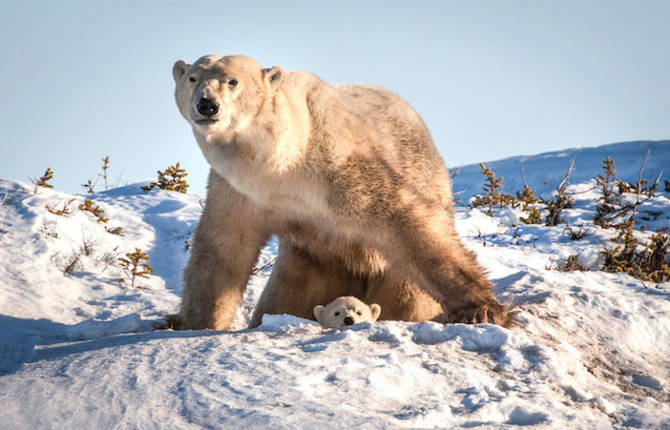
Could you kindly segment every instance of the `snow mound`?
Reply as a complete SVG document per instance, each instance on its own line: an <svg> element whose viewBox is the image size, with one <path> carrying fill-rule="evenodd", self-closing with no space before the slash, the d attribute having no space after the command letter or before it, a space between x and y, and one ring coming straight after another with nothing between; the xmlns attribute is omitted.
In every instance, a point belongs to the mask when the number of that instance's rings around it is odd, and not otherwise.
<svg viewBox="0 0 670 430"><path fill-rule="evenodd" d="M461 206L456 209L457 229L492 278L498 298L516 309L519 325L511 330L488 324L470 325L382 321L333 330L291 315L266 315L257 329L246 328L271 270L262 270L251 279L232 331L154 331L164 315L178 309L182 270L189 257L189 243L202 209L199 196L156 190L144 192L135 184L91 195L72 195L42 188L36 195L30 185L0 179L0 405L0 428L345 428L512 428L670 428L670 284L645 284L622 273L601 273L601 250L615 234L592 224L596 195L591 178L599 173L602 160L609 154L616 162L619 176L635 182L643 156L652 145L644 176L648 179L670 164L670 141L626 143L507 159L485 164L505 179L507 193L521 189L521 166L527 182L547 197L563 177L571 156L578 153L569 191L575 195L575 207L564 211L566 224L556 227L522 224L517 209L496 210L493 217ZM670 225L670 195L661 191L641 208L655 215L639 220L639 240ZM148 254L155 274L133 286L117 260L138 247ZM454 188L463 203L482 186L478 165L463 167L454 179ZM588 271L560 272L553 268L572 254ZM87 198L104 210L107 224L78 207ZM262 251L259 264L271 261L278 248L274 239ZM586 230L586 236L573 241L565 225ZM51 214L49 209L68 209L66 215ZM121 226L120 235L109 232Z"/></svg>
<svg viewBox="0 0 670 430"><path fill-rule="evenodd" d="M456 340L463 350L478 352L483 352L497 350L508 341L508 334L506 330L498 326L488 324L470 325L449 325L445 326L441 324L427 322L412 328L414 341L423 344L435 344L453 340Z"/></svg>
<svg viewBox="0 0 670 430"><path fill-rule="evenodd" d="M136 314L131 314L123 317L108 321L86 321L67 327L65 331L66 337L70 340L79 340L92 339L120 334L140 331L143 326L141 318Z"/></svg>

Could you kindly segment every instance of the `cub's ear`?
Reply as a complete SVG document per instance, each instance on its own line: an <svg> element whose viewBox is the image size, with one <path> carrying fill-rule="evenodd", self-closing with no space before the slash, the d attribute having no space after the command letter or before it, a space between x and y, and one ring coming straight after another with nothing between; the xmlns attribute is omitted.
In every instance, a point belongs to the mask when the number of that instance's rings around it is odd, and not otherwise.
<svg viewBox="0 0 670 430"><path fill-rule="evenodd" d="M381 308L380 305L376 304L372 304L370 305L369 305L371 313L372 318L372 322L376 322L379 317L381 312Z"/></svg>
<svg viewBox="0 0 670 430"><path fill-rule="evenodd" d="M190 66L190 64L183 60L178 60L173 66L172 72L175 82L178 82L183 76L186 72L186 71Z"/></svg>
<svg viewBox="0 0 670 430"><path fill-rule="evenodd" d="M279 66L273 66L275 67L263 69L263 79L271 85L275 87L279 85L283 80L285 74L283 69Z"/></svg>
<svg viewBox="0 0 670 430"><path fill-rule="evenodd" d="M321 317L322 317L326 306L318 305L313 309L313 313L316 319L319 323L322 323Z"/></svg>

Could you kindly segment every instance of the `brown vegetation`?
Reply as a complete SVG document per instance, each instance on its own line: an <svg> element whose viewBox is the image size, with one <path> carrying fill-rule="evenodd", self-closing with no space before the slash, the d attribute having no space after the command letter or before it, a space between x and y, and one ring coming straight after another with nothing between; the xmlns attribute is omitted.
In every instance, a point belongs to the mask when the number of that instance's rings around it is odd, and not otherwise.
<svg viewBox="0 0 670 430"><path fill-rule="evenodd" d="M142 190L149 191L156 187L160 189L171 191L175 191L186 194L189 184L183 179L188 175L186 171L180 167L180 163L178 161L174 166L170 166L164 171L157 171L158 176L156 182L152 182L147 186L141 186Z"/></svg>

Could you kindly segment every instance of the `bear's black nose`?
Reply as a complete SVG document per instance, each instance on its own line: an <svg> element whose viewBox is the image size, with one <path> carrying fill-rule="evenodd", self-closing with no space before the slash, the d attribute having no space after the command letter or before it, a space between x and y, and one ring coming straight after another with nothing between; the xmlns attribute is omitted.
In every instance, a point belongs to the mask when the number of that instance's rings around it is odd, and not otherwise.
<svg viewBox="0 0 670 430"><path fill-rule="evenodd" d="M217 104L210 99L206 98L201 98L197 105L197 110L201 115L205 116L210 117L214 115L218 112L219 108Z"/></svg>
<svg viewBox="0 0 670 430"><path fill-rule="evenodd" d="M352 317L346 316L343 321L345 325L352 325L354 324L354 320Z"/></svg>

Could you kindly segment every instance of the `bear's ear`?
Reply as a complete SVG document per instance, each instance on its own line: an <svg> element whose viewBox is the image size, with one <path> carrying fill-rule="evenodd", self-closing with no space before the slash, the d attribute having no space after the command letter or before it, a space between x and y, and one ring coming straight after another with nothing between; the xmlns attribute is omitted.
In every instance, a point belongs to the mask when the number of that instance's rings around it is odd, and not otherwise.
<svg viewBox="0 0 670 430"><path fill-rule="evenodd" d="M283 69L279 66L274 66L270 68L263 69L263 79L267 82L272 86L276 87L280 84L284 77L284 73Z"/></svg>
<svg viewBox="0 0 670 430"><path fill-rule="evenodd" d="M178 60L173 66L173 67L172 71L175 82L177 82L182 78L186 71L190 66L190 64L183 60Z"/></svg>
<svg viewBox="0 0 670 430"><path fill-rule="evenodd" d="M372 304L370 305L369 305L371 313L372 318L372 322L376 322L379 317L381 312L381 308L380 305L376 304Z"/></svg>
<svg viewBox="0 0 670 430"><path fill-rule="evenodd" d="M313 313L316 319L319 323L322 323L321 317L323 316L323 313L325 309L325 306L319 305L318 305L313 309Z"/></svg>

